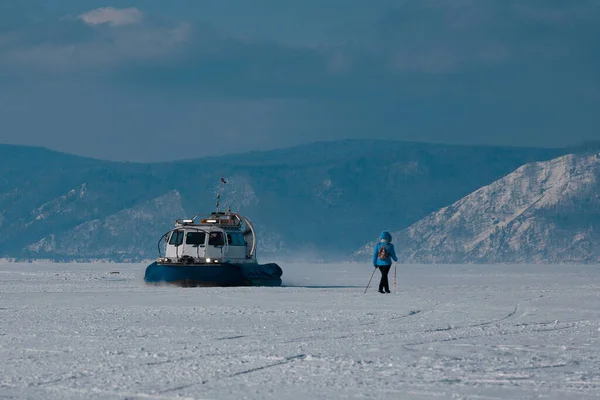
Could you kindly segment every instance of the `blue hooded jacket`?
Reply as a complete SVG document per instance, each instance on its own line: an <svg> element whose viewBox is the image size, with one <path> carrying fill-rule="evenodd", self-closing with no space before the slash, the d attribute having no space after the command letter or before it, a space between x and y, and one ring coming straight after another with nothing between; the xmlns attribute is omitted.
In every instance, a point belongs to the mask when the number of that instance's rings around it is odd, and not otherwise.
<svg viewBox="0 0 600 400"><path fill-rule="evenodd" d="M397 258L394 246L391 242L392 238L390 233L386 231L383 231L380 237L380 242L376 245L374 250L372 262L374 267L381 266L387 266L392 264L392 259L397 263ZM387 246L386 248L388 252L388 257L384 260L378 259L378 255L379 249L383 246Z"/></svg>

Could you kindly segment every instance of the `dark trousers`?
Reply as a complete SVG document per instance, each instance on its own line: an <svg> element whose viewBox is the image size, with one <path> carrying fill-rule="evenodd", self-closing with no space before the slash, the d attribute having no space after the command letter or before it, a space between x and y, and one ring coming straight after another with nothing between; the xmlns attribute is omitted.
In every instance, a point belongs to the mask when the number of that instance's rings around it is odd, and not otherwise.
<svg viewBox="0 0 600 400"><path fill-rule="evenodd" d="M388 275L391 265L386 265L388 266L380 266L378 267L381 272L381 279L379 285L379 291L384 291L389 292L390 290L389 288Z"/></svg>

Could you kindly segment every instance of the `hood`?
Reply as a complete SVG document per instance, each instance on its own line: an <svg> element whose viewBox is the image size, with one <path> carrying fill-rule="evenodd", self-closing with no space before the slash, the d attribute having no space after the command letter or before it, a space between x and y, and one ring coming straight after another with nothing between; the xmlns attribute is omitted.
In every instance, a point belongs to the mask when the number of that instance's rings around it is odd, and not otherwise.
<svg viewBox="0 0 600 400"><path fill-rule="evenodd" d="M384 241L391 242L392 238L391 234L389 232L385 231L384 230L380 236L380 241Z"/></svg>

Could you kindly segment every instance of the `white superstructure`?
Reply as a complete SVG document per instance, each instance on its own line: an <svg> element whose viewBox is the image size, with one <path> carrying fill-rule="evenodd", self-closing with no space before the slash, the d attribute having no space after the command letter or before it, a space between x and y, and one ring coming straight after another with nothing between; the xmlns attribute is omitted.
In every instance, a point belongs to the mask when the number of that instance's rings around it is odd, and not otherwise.
<svg viewBox="0 0 600 400"><path fill-rule="evenodd" d="M216 212L196 222L197 216L191 219L175 220L175 227L165 234L159 242L159 254L162 241L165 241L165 252L164 257L159 257L157 263L205 264L210 263L230 263L234 264L249 263L256 263L256 236L253 226L247 218L237 213L229 212Z"/></svg>

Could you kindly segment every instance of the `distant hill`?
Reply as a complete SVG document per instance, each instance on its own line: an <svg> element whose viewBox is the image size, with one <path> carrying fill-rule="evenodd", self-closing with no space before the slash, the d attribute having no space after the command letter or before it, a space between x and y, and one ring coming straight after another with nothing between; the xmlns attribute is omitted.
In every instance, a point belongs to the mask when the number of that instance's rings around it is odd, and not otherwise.
<svg viewBox="0 0 600 400"><path fill-rule="evenodd" d="M174 219L213 211L220 176L227 179L221 205L247 215L257 226L259 237L258 256L309 257L316 259L346 259L362 244L377 236L382 229L404 229L431 213L512 172L523 164L551 159L563 154L566 150L554 149L443 145L373 140L347 140L334 142L323 142L285 149L179 161L146 164L102 161L65 154L35 147L0 145L0 257L23 259L81 260L102 259L118 261L132 261L157 257L157 239L172 226ZM164 151L177 152L176 145Z"/></svg>
<svg viewBox="0 0 600 400"><path fill-rule="evenodd" d="M548 161L527 164L510 174L435 212L404 230L394 233L399 256L403 262L428 263L600 263L600 153L567 155ZM360 256L371 255L373 243L369 243L357 252Z"/></svg>

